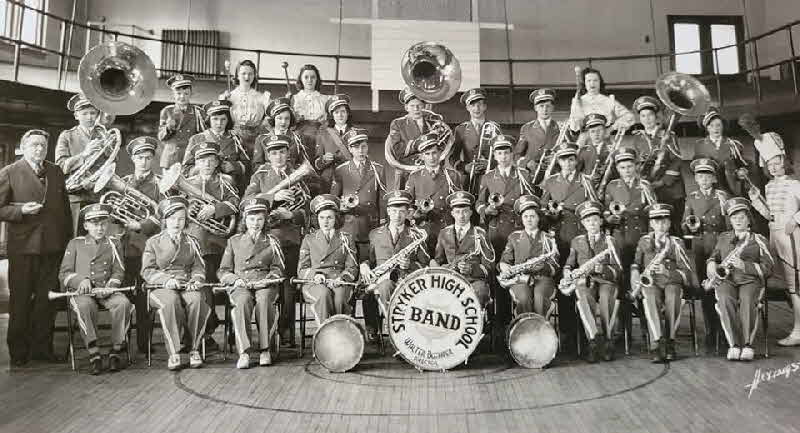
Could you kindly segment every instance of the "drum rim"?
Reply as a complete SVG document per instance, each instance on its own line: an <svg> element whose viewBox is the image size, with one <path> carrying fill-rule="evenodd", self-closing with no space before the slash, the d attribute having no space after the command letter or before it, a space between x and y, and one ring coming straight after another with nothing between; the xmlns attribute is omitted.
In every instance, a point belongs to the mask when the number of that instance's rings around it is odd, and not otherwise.
<svg viewBox="0 0 800 433"><path fill-rule="evenodd" d="M509 353L516 363L518 365L525 368L533 369L537 368L541 369L549 365L553 360L557 354L558 350L558 335L555 331L555 329L551 323L543 316L534 312L527 312L515 316L510 323L506 332L506 343ZM550 358L546 363L539 365L540 364L522 363L511 348L510 343L511 334L523 321L537 317L541 318L549 327L555 336L556 340L556 349Z"/></svg>
<svg viewBox="0 0 800 433"><path fill-rule="evenodd" d="M312 338L312 346L311 348L312 354L315 360L330 372L339 373L346 372L356 367L360 362L363 357L366 345L365 337L364 339L365 330L357 320L348 314L338 314L331 316L319 325ZM331 369L318 357L316 352L317 336L320 330L327 324L341 320L346 318L346 322L354 324L362 336L358 358L353 365L345 369Z"/></svg>
<svg viewBox="0 0 800 433"><path fill-rule="evenodd" d="M443 371L452 369L462 364L466 364L472 354L476 351L481 340L484 334L484 323L485 319L484 314L483 307L479 307L480 315L481 316L479 321L480 333L475 335L481 336L473 349L465 359L454 364L439 368L432 368L428 366L420 366L413 362L401 351L392 331L391 320L391 316L384 318L387 320L389 339L393 346L398 350L394 356L398 355L410 365L419 370L434 371ZM404 278L397 282L388 303L388 311L392 310L393 302L401 291L399 288L405 281L419 277L417 276L441 271L460 279L472 290L472 285L464 276L454 270L443 267L426 267L417 270L409 274ZM473 289L473 295L478 302L479 300Z"/></svg>

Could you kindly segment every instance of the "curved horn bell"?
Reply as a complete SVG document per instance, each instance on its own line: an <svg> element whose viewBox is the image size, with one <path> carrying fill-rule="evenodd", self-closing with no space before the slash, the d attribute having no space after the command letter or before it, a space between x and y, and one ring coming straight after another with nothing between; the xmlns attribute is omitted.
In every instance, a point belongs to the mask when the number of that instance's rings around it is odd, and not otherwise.
<svg viewBox="0 0 800 433"><path fill-rule="evenodd" d="M412 93L424 101L432 104L444 102L449 99L457 93L462 81L460 64L454 54L444 45L434 42L427 41L414 44L405 52L401 60L401 73L404 81L409 87Z"/></svg>
<svg viewBox="0 0 800 433"><path fill-rule="evenodd" d="M151 59L140 49L127 43L115 41L110 41L95 46L81 59L78 71L81 90L90 102L102 112L117 115L130 115L138 112L150 103L154 95L155 87L158 82L154 65Z"/></svg>
<svg viewBox="0 0 800 433"><path fill-rule="evenodd" d="M696 78L688 74L671 71L663 74L656 80L655 87L657 95L664 105L674 112L682 116L702 116L708 109L711 99L710 95L706 87Z"/></svg>

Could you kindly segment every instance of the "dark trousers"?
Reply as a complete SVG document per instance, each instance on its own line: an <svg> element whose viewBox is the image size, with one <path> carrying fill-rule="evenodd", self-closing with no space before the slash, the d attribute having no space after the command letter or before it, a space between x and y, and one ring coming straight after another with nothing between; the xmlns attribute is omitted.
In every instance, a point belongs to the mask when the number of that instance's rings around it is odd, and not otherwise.
<svg viewBox="0 0 800 433"><path fill-rule="evenodd" d="M142 290L142 285L143 281L140 275L141 267L141 256L135 257L125 257L125 272L123 286L129 286L134 285L138 288L135 292L133 302L135 306L137 346L142 353L146 352L147 348L147 340L152 326L151 319L147 307L148 303L146 290Z"/></svg>
<svg viewBox="0 0 800 433"><path fill-rule="evenodd" d="M296 314L295 313L295 287L290 283L290 279L297 276L297 269L299 257L299 245L282 245L285 263L285 275L286 279L283 284L283 288L281 296L281 309L278 326L279 331L283 337L292 338L290 343L294 344L294 327Z"/></svg>
<svg viewBox="0 0 800 433"><path fill-rule="evenodd" d="M29 254L17 255L9 255L10 314L7 338L7 342L11 360L28 359L29 356L38 357L46 356L52 354L52 331L54 324L54 313L47 296L49 291L58 289L58 273L63 252L38 255Z"/></svg>
<svg viewBox="0 0 800 433"><path fill-rule="evenodd" d="M381 320L377 298L374 293L369 294L364 294L362 298L362 305L365 323L368 329L381 330ZM358 252L358 263L363 263L369 260L369 242L357 242L356 244Z"/></svg>
<svg viewBox="0 0 800 433"><path fill-rule="evenodd" d="M215 283L219 282L217 274L222 258L222 254L208 254L203 256L205 264L205 275L206 283ZM211 313L206 323L206 327L205 329L206 335L212 335L219 324L219 319L215 309L215 296L212 288L206 288L204 297L209 304L211 311Z"/></svg>

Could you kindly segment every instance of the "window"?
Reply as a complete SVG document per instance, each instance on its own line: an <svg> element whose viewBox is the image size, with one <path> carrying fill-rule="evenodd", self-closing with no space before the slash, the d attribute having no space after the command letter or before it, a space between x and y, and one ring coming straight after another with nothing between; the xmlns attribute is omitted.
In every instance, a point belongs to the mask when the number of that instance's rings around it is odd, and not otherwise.
<svg viewBox="0 0 800 433"><path fill-rule="evenodd" d="M44 26L45 18L43 14L36 12L45 10L45 0L24 0L24 4L37 10L28 9L6 2L0 3L0 34L14 39L18 38L25 42L36 45L43 45L44 35Z"/></svg>
<svg viewBox="0 0 800 433"><path fill-rule="evenodd" d="M676 53L674 60L674 69L679 72L698 75L715 73L722 74L738 74L745 64L744 59L744 50L735 44L743 40L743 26L742 17L738 16L668 16L672 52ZM722 48L715 51L707 51L685 54L679 54L699 50L710 50L715 48Z"/></svg>

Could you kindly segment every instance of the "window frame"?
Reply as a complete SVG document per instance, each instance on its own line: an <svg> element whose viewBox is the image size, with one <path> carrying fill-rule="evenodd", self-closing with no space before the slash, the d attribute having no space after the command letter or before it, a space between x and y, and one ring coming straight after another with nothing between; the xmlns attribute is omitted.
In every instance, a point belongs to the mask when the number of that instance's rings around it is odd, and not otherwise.
<svg viewBox="0 0 800 433"><path fill-rule="evenodd" d="M37 47L44 47L46 39L46 17L44 13L30 12L37 17L36 24L34 41L26 41L22 40L22 29L20 29L20 21L28 9L7 2L3 2L3 6L6 7L5 14L5 20L1 23L0 34L8 38L21 41L25 44L31 44L22 46L23 49L34 49ZM41 3L39 8L34 8L35 11L45 12L48 10L49 0L40 0ZM19 0L24 3L26 0Z"/></svg>
<svg viewBox="0 0 800 433"><path fill-rule="evenodd" d="M668 15L667 20L669 32L670 50L673 54L670 58L671 69L675 70L675 33L674 28L675 24L696 24L699 26L700 50L712 50L711 25L733 25L735 29L736 39L739 44L742 44L745 39L744 34L744 23L743 16L739 15ZM700 52L701 64L701 75L715 75L714 64L714 55L713 51ZM732 76L741 74L748 69L745 53L744 45L738 45L736 48L739 65L739 72L732 74L718 74L722 76Z"/></svg>

